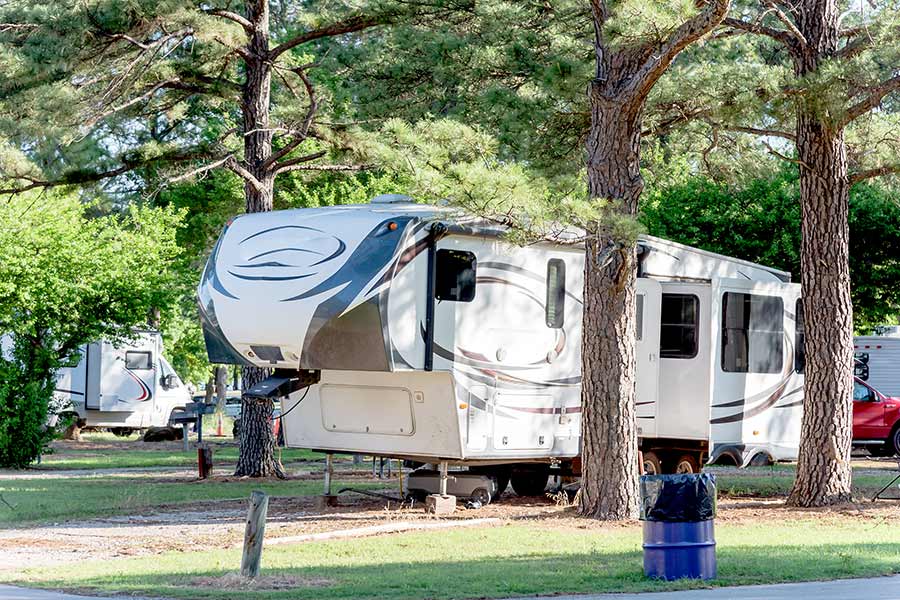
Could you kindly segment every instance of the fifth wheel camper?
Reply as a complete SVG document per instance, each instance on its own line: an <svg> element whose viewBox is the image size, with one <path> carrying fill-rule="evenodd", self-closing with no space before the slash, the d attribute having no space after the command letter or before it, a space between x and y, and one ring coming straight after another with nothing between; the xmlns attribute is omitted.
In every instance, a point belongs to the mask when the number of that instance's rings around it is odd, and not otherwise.
<svg viewBox="0 0 900 600"><path fill-rule="evenodd" d="M509 477L516 491L540 493L552 468L577 475L581 442L581 366L583 246L549 242L520 247L507 242L502 229L400 196L386 196L365 204L241 215L226 225L208 261L197 292L210 361L276 369L267 390L283 399L286 444L323 451L378 455L440 465L444 486L448 464L504 484ZM797 318L801 293L789 273L644 235L638 243L636 411L639 441L648 472L694 472L710 460L745 465L797 457L803 393L801 326Z"/></svg>

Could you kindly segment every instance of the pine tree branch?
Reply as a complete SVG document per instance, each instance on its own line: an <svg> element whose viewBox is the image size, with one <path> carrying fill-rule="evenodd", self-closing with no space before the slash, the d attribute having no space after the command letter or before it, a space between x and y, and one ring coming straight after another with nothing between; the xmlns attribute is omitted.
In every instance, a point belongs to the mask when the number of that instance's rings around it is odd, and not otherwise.
<svg viewBox="0 0 900 600"><path fill-rule="evenodd" d="M796 135L792 133L773 129L740 126L720 125L715 125L718 127L725 130L745 133L755 135L771 137L776 137L794 141L796 140Z"/></svg>
<svg viewBox="0 0 900 600"><path fill-rule="evenodd" d="M224 165L247 182L258 192L262 194L266 194L269 192L262 183L232 156L229 156Z"/></svg>
<svg viewBox="0 0 900 600"><path fill-rule="evenodd" d="M299 45L316 40L360 31L389 23L391 20L389 16L354 15L344 20L300 34L270 50L268 56L269 61L274 61L283 53Z"/></svg>
<svg viewBox="0 0 900 600"><path fill-rule="evenodd" d="M276 165L275 173L278 173L286 170L290 170L293 166L311 161L326 155L327 151L324 150L299 157L283 161Z"/></svg>
<svg viewBox="0 0 900 600"><path fill-rule="evenodd" d="M682 50L711 31L720 23L727 13L730 6L730 0L708 0L706 8L698 14L681 25L664 41L656 52L652 52L648 59L640 68L626 91L638 98L645 98L655 84L668 68L671 63Z"/></svg>
<svg viewBox="0 0 900 600"><path fill-rule="evenodd" d="M249 31L253 29L253 24L248 19L234 12L222 9L213 9L206 12L209 14L215 16L221 17L241 25L245 31Z"/></svg>
<svg viewBox="0 0 900 600"><path fill-rule="evenodd" d="M340 171L361 171L373 168L373 165L329 165L307 164L294 164L286 167L279 167L277 173L279 174L284 172L300 170L311 171L329 171L333 172Z"/></svg>
<svg viewBox="0 0 900 600"><path fill-rule="evenodd" d="M87 172L82 170L75 170L63 174L57 179L41 179L25 174L15 174L3 175L2 178L8 181L26 181L25 185L14 185L10 187L0 189L0 195L17 194L36 189L46 189L65 186L99 182L122 175L143 167L154 165L187 162L212 158L209 152L199 151L179 154L164 154L141 160L133 160L123 159L121 165L115 168L104 171Z"/></svg>
<svg viewBox="0 0 900 600"><path fill-rule="evenodd" d="M900 164L893 164L860 171L853 173L849 176L849 182L851 186L862 181L873 178L888 175L900 173Z"/></svg>
<svg viewBox="0 0 900 600"><path fill-rule="evenodd" d="M171 184L180 182L202 174L220 167L233 158L233 154L229 154L225 156L198 168L168 179L166 183Z"/></svg>
<svg viewBox="0 0 900 600"><path fill-rule="evenodd" d="M722 25L750 33L764 35L769 37L778 41L793 51L795 47L795 40L788 31L783 30L761 25L758 21L750 22L735 18L727 17L722 21Z"/></svg>
<svg viewBox="0 0 900 600"><path fill-rule="evenodd" d="M802 48L807 46L807 40L803 34L786 14L778 8L774 1L770 0L766 0L764 4L770 11L774 12L776 16L785 26L789 32L799 44Z"/></svg>
<svg viewBox="0 0 900 600"><path fill-rule="evenodd" d="M868 88L868 93L864 99L849 108L844 118L839 122L838 127L842 128L861 116L876 108L887 95L895 91L900 90L900 74L873 87Z"/></svg>

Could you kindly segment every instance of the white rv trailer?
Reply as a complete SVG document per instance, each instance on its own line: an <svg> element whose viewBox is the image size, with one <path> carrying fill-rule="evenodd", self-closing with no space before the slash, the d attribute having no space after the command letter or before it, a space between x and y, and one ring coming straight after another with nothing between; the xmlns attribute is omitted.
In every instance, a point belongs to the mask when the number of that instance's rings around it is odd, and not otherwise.
<svg viewBox="0 0 900 600"><path fill-rule="evenodd" d="M546 243L517 248L502 239L502 231L462 220L445 210L392 196L375 198L371 204L247 214L229 221L210 257L198 289L209 360L274 368L283 379L268 387L292 392L284 401L286 442L289 446L396 457L420 462L465 465L482 471L531 468L533 481L546 483L548 462L577 471L581 432L581 364L583 247ZM645 236L640 242L637 312L637 412L639 440L648 469L694 471L708 458L745 464L757 459L796 459L802 406L802 374L795 372L796 307L801 291L786 272Z"/></svg>
<svg viewBox="0 0 900 600"><path fill-rule="evenodd" d="M189 390L162 355L162 341L159 332L142 331L136 333L134 340L118 346L106 341L90 343L81 348L81 358L77 366L60 369L57 375L55 396L64 406L62 412L74 412L85 426L109 428L118 433L129 433L133 430L166 425L173 412L182 411L191 400Z"/></svg>
<svg viewBox="0 0 900 600"><path fill-rule="evenodd" d="M877 335L873 336L858 336L854 338L854 351L857 358L860 362L857 367L857 374L873 387L886 396L896 397L900 396L900 336L894 335Z"/></svg>

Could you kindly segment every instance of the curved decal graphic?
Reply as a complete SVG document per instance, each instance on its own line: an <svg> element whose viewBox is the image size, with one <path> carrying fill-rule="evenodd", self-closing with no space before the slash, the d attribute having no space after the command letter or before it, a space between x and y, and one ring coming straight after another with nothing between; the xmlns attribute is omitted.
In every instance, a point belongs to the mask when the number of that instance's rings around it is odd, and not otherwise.
<svg viewBox="0 0 900 600"><path fill-rule="evenodd" d="M795 375L794 370L794 362L792 358L786 361L781 380L772 387L748 397L713 405L712 408L732 408L741 407L741 411L730 415L710 419L710 424L722 424L738 422L758 415L771 408L786 408L802 404L802 399L787 404L776 406L779 400L791 395L802 392L802 386L793 389L785 395L785 390ZM786 332L784 338L785 354L790 357L794 357L794 346ZM743 408L749 403L753 403L761 399L765 399L761 403L748 409Z"/></svg>
<svg viewBox="0 0 900 600"><path fill-rule="evenodd" d="M142 402L152 398L152 392L145 382L136 374L130 369L123 367L123 369L139 386L141 390L141 395L132 401L138 402ZM127 401L119 399L119 402L127 402Z"/></svg>

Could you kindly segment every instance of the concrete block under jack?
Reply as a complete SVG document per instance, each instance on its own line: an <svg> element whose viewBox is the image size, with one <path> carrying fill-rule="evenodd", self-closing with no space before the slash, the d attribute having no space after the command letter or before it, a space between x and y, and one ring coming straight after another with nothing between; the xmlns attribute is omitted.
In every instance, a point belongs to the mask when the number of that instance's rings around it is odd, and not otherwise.
<svg viewBox="0 0 900 600"><path fill-rule="evenodd" d="M435 494L431 494L426 497L425 506L426 513L431 513L437 515L441 515L452 514L456 508L456 496Z"/></svg>
<svg viewBox="0 0 900 600"><path fill-rule="evenodd" d="M316 507L319 509L323 509L327 507L333 507L339 504L337 495L326 495L322 494L324 495L317 496L316 503Z"/></svg>

